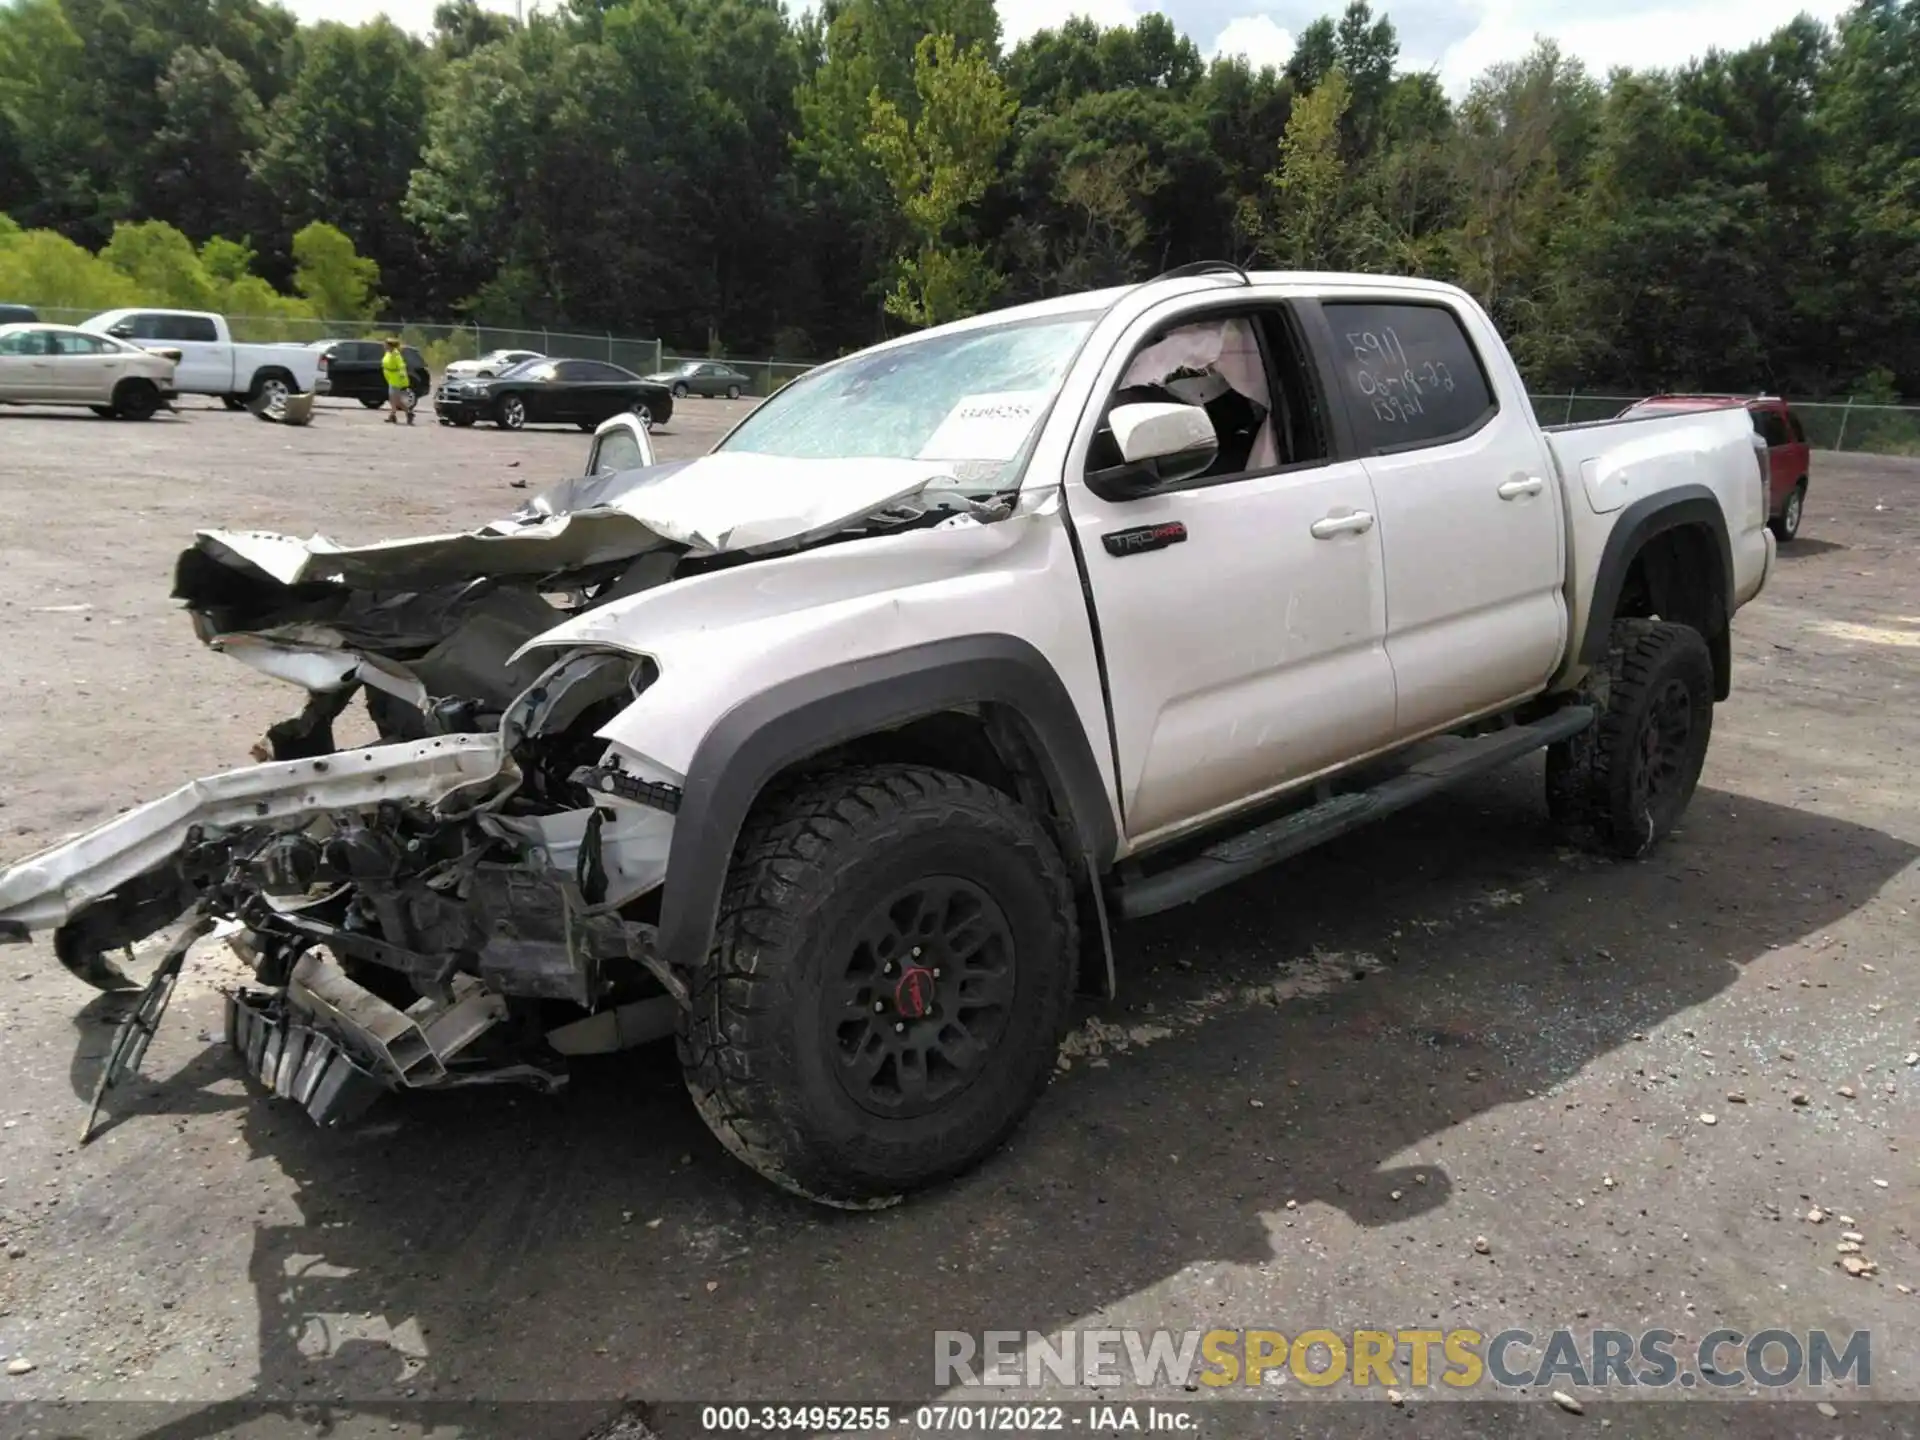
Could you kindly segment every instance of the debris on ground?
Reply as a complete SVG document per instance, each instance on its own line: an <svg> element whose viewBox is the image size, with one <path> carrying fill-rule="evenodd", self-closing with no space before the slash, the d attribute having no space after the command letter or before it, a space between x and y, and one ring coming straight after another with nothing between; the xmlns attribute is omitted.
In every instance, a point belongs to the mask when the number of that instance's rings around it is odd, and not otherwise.
<svg viewBox="0 0 1920 1440"><path fill-rule="evenodd" d="M1577 1415L1584 1414L1584 1409L1580 1402L1572 1396L1563 1391L1554 1391L1551 1395L1552 1400L1561 1408L1569 1413Z"/></svg>

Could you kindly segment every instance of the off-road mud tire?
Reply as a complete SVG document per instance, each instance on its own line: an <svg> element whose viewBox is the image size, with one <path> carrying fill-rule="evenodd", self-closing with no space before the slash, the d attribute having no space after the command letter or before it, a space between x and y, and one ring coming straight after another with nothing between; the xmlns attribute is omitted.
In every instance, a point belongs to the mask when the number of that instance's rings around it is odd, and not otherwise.
<svg viewBox="0 0 1920 1440"><path fill-rule="evenodd" d="M1629 618L1613 625L1607 655L1586 683L1587 700L1600 708L1600 719L1584 733L1548 748L1545 770L1548 811L1573 842L1622 858L1640 858L1674 829L1691 800L1710 744L1715 690L1712 660L1705 638L1689 625ZM1685 722L1685 736L1649 734L1682 717ZM1650 792L1644 780L1656 760L1665 774Z"/></svg>
<svg viewBox="0 0 1920 1440"><path fill-rule="evenodd" d="M708 961L691 981L692 1005L681 1021L677 1045L689 1090L702 1117L730 1152L771 1181L807 1199L844 1208L874 1208L969 1169L1001 1145L1030 1109L1050 1078L1070 1011L1077 924L1071 884L1062 857L1038 821L1013 799L973 779L929 768L890 766L844 770L808 779L764 797L742 831ZM944 883L944 876L975 886L997 905L1012 956L1011 998L994 1041L962 1089L925 1114L877 1115L858 1103L839 1072L841 1034L858 1012L832 1000L863 928L903 886Z"/></svg>

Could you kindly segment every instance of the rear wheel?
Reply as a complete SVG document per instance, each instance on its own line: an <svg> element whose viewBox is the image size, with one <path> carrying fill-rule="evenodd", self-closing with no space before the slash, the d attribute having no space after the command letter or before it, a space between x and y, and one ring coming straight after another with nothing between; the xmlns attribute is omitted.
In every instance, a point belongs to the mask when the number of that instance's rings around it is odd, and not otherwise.
<svg viewBox="0 0 1920 1440"><path fill-rule="evenodd" d="M1769 524L1780 542L1789 542L1796 538L1802 520L1807 483L1803 477L1788 496L1780 515L1770 520Z"/></svg>
<svg viewBox="0 0 1920 1440"><path fill-rule="evenodd" d="M650 433L654 426L654 420L652 412L648 405L641 403L634 407L633 412L640 422L643 429Z"/></svg>
<svg viewBox="0 0 1920 1440"><path fill-rule="evenodd" d="M527 420L525 401L519 395L507 395L499 401L497 409L497 424L502 428L516 431L523 428Z"/></svg>
<svg viewBox="0 0 1920 1440"><path fill-rule="evenodd" d="M387 402L382 399L370 396L362 396L359 401L366 409L375 410L382 409Z"/></svg>
<svg viewBox="0 0 1920 1440"><path fill-rule="evenodd" d="M114 390L111 412L120 418L138 421L149 419L159 408L160 398L158 391L151 382L143 379L130 379L121 382Z"/></svg>
<svg viewBox="0 0 1920 1440"><path fill-rule="evenodd" d="M260 413L269 416L277 415L283 410L287 399L293 392L292 386L284 377L277 375L267 375L256 380L252 393L252 401Z"/></svg>
<svg viewBox="0 0 1920 1440"><path fill-rule="evenodd" d="M764 1176L803 1197L838 1206L869 1207L969 1169L1001 1144L1031 1107L1051 1075L1070 1005L1077 914L1065 864L1041 825L1015 801L975 780L930 768L894 766L830 773L763 801L747 825L727 884L711 956L693 982L693 1004L680 1023L679 1054L696 1107L727 1149Z"/></svg>
<svg viewBox="0 0 1920 1440"><path fill-rule="evenodd" d="M1549 748L1545 767L1549 813L1579 841L1624 858L1640 858L1673 829L1689 804L1703 766L1711 735L1714 699L1713 665L1705 638L1689 626L1631 618L1614 624L1605 662L1587 685L1602 714L1590 730Z"/></svg>

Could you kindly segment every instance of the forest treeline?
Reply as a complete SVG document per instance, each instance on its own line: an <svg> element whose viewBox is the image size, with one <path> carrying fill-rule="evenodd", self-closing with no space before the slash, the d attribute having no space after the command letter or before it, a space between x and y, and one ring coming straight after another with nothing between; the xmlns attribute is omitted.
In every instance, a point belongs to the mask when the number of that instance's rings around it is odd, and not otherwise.
<svg viewBox="0 0 1920 1440"><path fill-rule="evenodd" d="M666 337L669 348L821 358L916 325L1049 294L1143 278L1192 260L1428 274L1461 283L1490 307L1536 388L1772 387L1795 395L1920 396L1920 0L1862 0L1832 28L1803 16L1758 44L1669 69L1592 74L1547 41L1450 98L1434 75L1404 66L1391 16L1360 1L1306 28L1284 69L1212 59L1158 14L1123 29L1076 21L1005 46L993 0L832 0L792 17L774 0L576 0L518 24L466 0L442 4L429 37L385 23L304 25L261 0L18 0L0 10L0 248L0 288L86 289L115 275L202 276L217 301L575 328ZM54 294L0 293L0 300L57 303Z"/></svg>

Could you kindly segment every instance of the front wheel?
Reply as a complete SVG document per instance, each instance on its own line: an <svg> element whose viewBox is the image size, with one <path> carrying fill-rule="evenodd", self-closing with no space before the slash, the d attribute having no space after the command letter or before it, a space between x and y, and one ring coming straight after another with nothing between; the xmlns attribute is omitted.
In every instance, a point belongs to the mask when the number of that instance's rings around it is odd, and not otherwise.
<svg viewBox="0 0 1920 1440"><path fill-rule="evenodd" d="M684 383L676 383L672 388L671 394L677 399L686 399L690 394L690 388Z"/></svg>
<svg viewBox="0 0 1920 1440"><path fill-rule="evenodd" d="M1048 1081L1069 1013L1077 914L1065 863L1038 820L1011 798L968 777L920 767L890 766L828 773L763 801L747 824L723 897L713 950L693 983L693 1004L681 1020L678 1048L689 1089L703 1118L728 1150L771 1181L805 1198L840 1207L869 1208L962 1172L996 1149L1018 1125Z"/></svg>
<svg viewBox="0 0 1920 1440"><path fill-rule="evenodd" d="M497 423L501 428L518 431L526 425L527 415L524 399L517 395L509 395L500 400L497 412Z"/></svg>
<svg viewBox="0 0 1920 1440"><path fill-rule="evenodd" d="M1545 767L1549 813L1577 840L1625 859L1640 858L1672 830L1689 804L1701 773L1711 736L1715 687L1712 659L1705 638L1690 626L1633 618L1614 623L1607 658L1587 685L1602 714L1591 729L1549 748Z"/></svg>
<svg viewBox="0 0 1920 1440"><path fill-rule="evenodd" d="M741 388L737 385L729 385L726 392L728 400L738 400L741 396Z"/></svg>
<svg viewBox="0 0 1920 1440"><path fill-rule="evenodd" d="M1769 524L1778 540L1783 543L1793 541L1796 537L1802 521L1807 483L1803 478L1789 494L1780 515L1770 520Z"/></svg>
<svg viewBox="0 0 1920 1440"><path fill-rule="evenodd" d="M645 432L651 433L655 423L651 409L645 403L634 406L633 412Z"/></svg>

